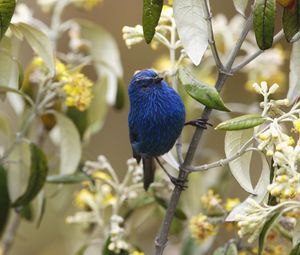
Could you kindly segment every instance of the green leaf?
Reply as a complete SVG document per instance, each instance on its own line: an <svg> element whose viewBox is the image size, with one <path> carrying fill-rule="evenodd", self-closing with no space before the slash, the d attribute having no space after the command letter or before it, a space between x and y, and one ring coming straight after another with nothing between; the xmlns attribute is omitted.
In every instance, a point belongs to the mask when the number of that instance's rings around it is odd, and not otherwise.
<svg viewBox="0 0 300 255"><path fill-rule="evenodd" d="M195 65L199 65L204 54L208 46L208 37L207 22L204 15L204 5L202 0L174 0L173 3L174 16L179 36L182 43L185 51L191 60Z"/></svg>
<svg viewBox="0 0 300 255"><path fill-rule="evenodd" d="M247 129L252 128L256 126L260 125L265 122L265 118L261 117L260 115L254 114L248 114L250 115L245 115L228 120L219 124L215 129L220 130L225 130L230 131Z"/></svg>
<svg viewBox="0 0 300 255"><path fill-rule="evenodd" d="M0 164L0 220L0 239L4 231L6 224L8 220L10 207L10 201L8 189L7 178L6 170Z"/></svg>
<svg viewBox="0 0 300 255"><path fill-rule="evenodd" d="M245 11L248 5L248 2L250 1L246 0L233 0L234 5L236 10L237 10L237 12L243 16L245 16Z"/></svg>
<svg viewBox="0 0 300 255"><path fill-rule="evenodd" d="M87 176L86 174L80 173L74 173L76 174L66 175L57 175L47 176L47 180L46 178L47 183L58 184L73 184L80 183L84 181L88 181L91 180L91 177Z"/></svg>
<svg viewBox="0 0 300 255"><path fill-rule="evenodd" d="M32 201L40 191L44 185L46 180L48 169L46 158L42 150L39 149L35 144L31 143L30 145L31 157L31 165L30 174L29 178L28 185L24 194L17 199L12 205L14 207L22 206L26 205Z"/></svg>
<svg viewBox="0 0 300 255"><path fill-rule="evenodd" d="M229 163L230 170L232 174L244 190L252 194L255 194L252 184L250 176L250 162L252 157L252 153L253 152L249 151ZM227 158L228 158L236 154L240 149L253 135L253 129L245 129L247 130L235 131L230 131L226 132L225 141L225 153Z"/></svg>
<svg viewBox="0 0 300 255"><path fill-rule="evenodd" d="M290 252L289 255L299 255L300 253L300 243L299 243L295 246L294 247Z"/></svg>
<svg viewBox="0 0 300 255"><path fill-rule="evenodd" d="M289 42L293 42L295 37L296 38L299 36L295 36L300 32L300 0L295 0L296 3L294 8L284 8L284 10L282 18L282 24L285 36L287 41Z"/></svg>
<svg viewBox="0 0 300 255"><path fill-rule="evenodd" d="M275 213L270 219L266 221L261 232L260 232L258 244L258 255L262 255L264 248L264 243L267 236L267 235L272 227L276 222L278 218L279 218L281 214L279 213Z"/></svg>
<svg viewBox="0 0 300 255"><path fill-rule="evenodd" d="M12 31L18 36L20 34L25 37L26 40L29 44L35 53L41 57L49 69L51 75L55 75L55 70L54 51L53 46L50 40L49 36L48 36L38 29L37 28L27 24L23 23L19 22L21 23L12 24L11 27Z"/></svg>
<svg viewBox="0 0 300 255"><path fill-rule="evenodd" d="M14 12L16 4L16 1L14 0L1 0L0 3L0 15L1 19L0 32L0 41L4 35L10 24L10 22Z"/></svg>
<svg viewBox="0 0 300 255"><path fill-rule="evenodd" d="M60 157L60 174L71 174L76 171L79 164L81 158L81 154L82 150L81 145L79 133L73 122L63 114L57 112L53 114L55 115L57 121L57 125L59 129L59 135Z"/></svg>
<svg viewBox="0 0 300 255"><path fill-rule="evenodd" d="M289 87L287 97L292 105L300 95L300 41L296 41L298 42L293 43L292 48L290 59L290 64L289 83Z"/></svg>
<svg viewBox="0 0 300 255"><path fill-rule="evenodd" d="M213 87L202 83L197 80L193 77L188 72L181 68L178 72L178 76L179 80L184 87L187 93L193 98L202 104L210 108L215 109L222 111L230 111L224 104L224 103L217 90Z"/></svg>
<svg viewBox="0 0 300 255"><path fill-rule="evenodd" d="M168 207L168 202L162 198L157 196L156 194L154 197L156 202L165 209L169 208ZM176 208L175 215L176 218L180 220L186 220L187 218L186 214L179 208Z"/></svg>
<svg viewBox="0 0 300 255"><path fill-rule="evenodd" d="M76 127L80 135L80 138L83 138L85 130L86 130L88 123L88 116L87 111L83 111L83 112L78 110L74 107L71 107L67 109L66 115L72 120Z"/></svg>
<svg viewBox="0 0 300 255"><path fill-rule="evenodd" d="M155 34L155 29L158 24L160 17L163 5L163 0L144 0L143 3L143 21L142 19L144 37L146 42L149 44L152 40Z"/></svg>
<svg viewBox="0 0 300 255"><path fill-rule="evenodd" d="M255 5L253 22L256 39L258 45L260 49L265 50L271 47L273 43L273 39L275 24L276 4L276 0L257 0Z"/></svg>

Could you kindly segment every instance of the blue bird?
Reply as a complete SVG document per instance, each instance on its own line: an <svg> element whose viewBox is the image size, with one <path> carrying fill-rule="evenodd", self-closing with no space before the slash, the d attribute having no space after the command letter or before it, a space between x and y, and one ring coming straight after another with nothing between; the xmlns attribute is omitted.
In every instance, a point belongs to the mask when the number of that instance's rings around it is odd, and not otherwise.
<svg viewBox="0 0 300 255"><path fill-rule="evenodd" d="M185 123L185 108L182 100L175 90L168 85L157 73L150 69L140 71L134 75L128 87L128 91L130 102L130 111L128 117L129 131L129 135L133 153L133 156L139 164L141 158L143 162L144 180L144 189L147 190L149 186L153 181L155 168L154 159L168 152L173 146L180 135Z"/></svg>

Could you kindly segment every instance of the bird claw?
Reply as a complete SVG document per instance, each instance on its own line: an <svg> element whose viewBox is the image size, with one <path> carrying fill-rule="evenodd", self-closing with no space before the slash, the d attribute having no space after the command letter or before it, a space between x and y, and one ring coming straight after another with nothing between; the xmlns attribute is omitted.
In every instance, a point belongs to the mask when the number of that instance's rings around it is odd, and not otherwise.
<svg viewBox="0 0 300 255"><path fill-rule="evenodd" d="M187 180L186 179L176 178L172 176L169 176L172 183L181 190L183 191L184 190L189 187L187 186L189 185L186 185Z"/></svg>
<svg viewBox="0 0 300 255"><path fill-rule="evenodd" d="M199 128L206 129L207 129L207 125L212 126L213 126L212 124L208 122L208 119L198 119L190 121L189 121L184 124L185 125L191 125Z"/></svg>

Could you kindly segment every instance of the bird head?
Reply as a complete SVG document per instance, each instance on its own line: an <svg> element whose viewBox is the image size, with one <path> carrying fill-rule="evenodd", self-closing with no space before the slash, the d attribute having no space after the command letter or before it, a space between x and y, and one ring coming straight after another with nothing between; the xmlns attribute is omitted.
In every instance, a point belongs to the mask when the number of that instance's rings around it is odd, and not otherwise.
<svg viewBox="0 0 300 255"><path fill-rule="evenodd" d="M161 85L162 85L163 78L162 78L154 71L150 69L144 69L146 70L142 70L135 74L131 81L129 85L129 93L134 93L134 92L138 93L139 92L143 93L151 89L157 88Z"/></svg>

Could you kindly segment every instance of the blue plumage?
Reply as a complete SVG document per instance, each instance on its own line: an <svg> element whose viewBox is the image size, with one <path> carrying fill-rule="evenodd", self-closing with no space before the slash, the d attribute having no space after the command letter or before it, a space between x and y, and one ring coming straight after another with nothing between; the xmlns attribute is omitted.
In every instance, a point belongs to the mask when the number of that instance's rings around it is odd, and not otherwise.
<svg viewBox="0 0 300 255"><path fill-rule="evenodd" d="M133 153L138 162L143 158L144 168L144 186L146 190L154 178L154 169L153 158L168 152L173 146L180 134L184 125L185 119L185 110L184 105L179 95L160 78L153 70L147 69L139 72L133 77L129 85L128 91L130 102L130 111L128 116L129 132Z"/></svg>

